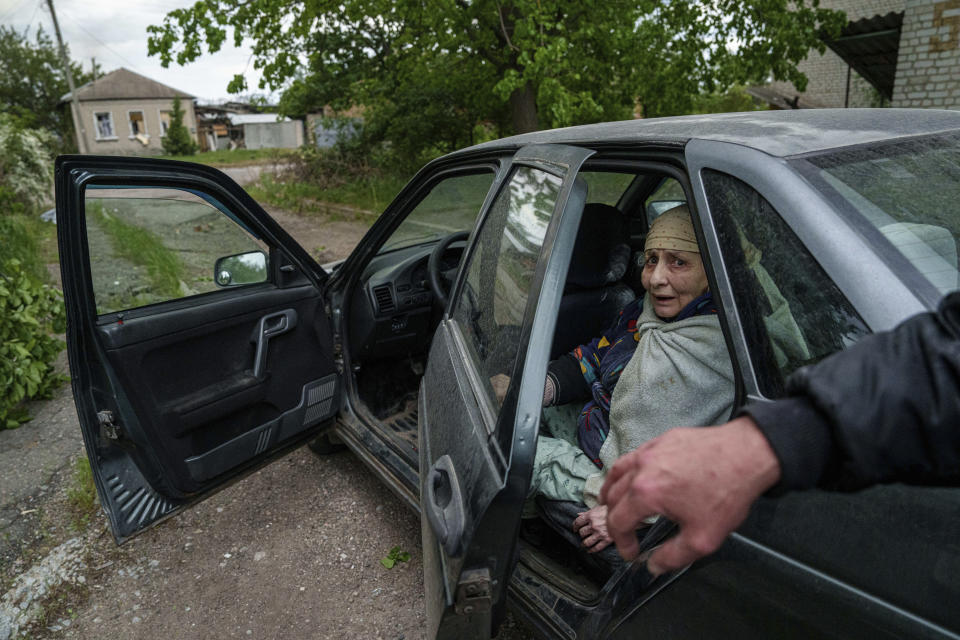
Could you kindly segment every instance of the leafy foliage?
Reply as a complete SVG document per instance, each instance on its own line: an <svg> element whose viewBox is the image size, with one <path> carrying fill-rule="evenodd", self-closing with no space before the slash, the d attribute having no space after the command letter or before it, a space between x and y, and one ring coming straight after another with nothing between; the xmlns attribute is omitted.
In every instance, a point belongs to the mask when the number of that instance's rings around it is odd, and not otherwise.
<svg viewBox="0 0 960 640"><path fill-rule="evenodd" d="M718 113L766 110L768 106L746 92L745 88L741 86L735 86L722 93L718 92L696 96L688 113Z"/></svg>
<svg viewBox="0 0 960 640"><path fill-rule="evenodd" d="M404 551L403 552L399 546L394 546L389 552L387 556L381 559L380 562L386 569L391 569L395 566L397 562L408 562L411 556L410 556L409 552Z"/></svg>
<svg viewBox="0 0 960 640"><path fill-rule="evenodd" d="M26 275L18 259L7 259L0 270L0 428L15 428L30 418L23 404L30 399L46 397L63 381L63 377L54 371L53 362L65 344L50 335L49 331L62 332L65 327L65 316L62 297L59 291L47 285L38 283Z"/></svg>
<svg viewBox="0 0 960 640"><path fill-rule="evenodd" d="M54 231L49 223L41 221L37 217L14 213L0 217L0 243L3 259L16 258L27 276L38 282L46 282L49 277L45 264L46 260L55 260L55 256L45 256L39 241L49 239L44 237L52 235ZM6 187L0 185L0 209L9 211L8 206L17 205L17 201L5 197Z"/></svg>
<svg viewBox="0 0 960 640"><path fill-rule="evenodd" d="M42 129L52 133L59 141L60 151L75 151L75 140L69 105L59 105L61 97L70 91L59 55L58 48L42 29L38 29L33 42L10 26L0 26L0 68L6 71L0 74L0 111L14 117L25 128ZM70 61L72 73L77 88L92 79L94 73L84 73L79 63Z"/></svg>
<svg viewBox="0 0 960 640"><path fill-rule="evenodd" d="M170 124L162 140L162 145L166 154L173 156L182 156L195 154L198 147L183 122L184 115L179 96L173 98L172 110L170 116Z"/></svg>
<svg viewBox="0 0 960 640"><path fill-rule="evenodd" d="M13 203L14 210L23 213L49 199L52 183L52 159L50 151L53 145L53 136L44 130L24 128L14 117L0 112L0 187L3 191L0 195L0 199ZM0 210L0 216L10 213L8 209Z"/></svg>
<svg viewBox="0 0 960 640"><path fill-rule="evenodd" d="M818 0L718 0L714 2L657 2L653 0L625 3L589 0L573 3L562 0L282 0L255 4L242 0L202 0L190 7L169 11L162 25L149 27L148 53L159 56L162 64L187 64L208 51L217 52L231 30L235 41L252 40L255 66L263 71L263 86L287 89L280 104L285 115L299 116L327 105L339 110L363 106L367 141L387 140L398 155L434 154L505 133L630 117L639 108L646 117L691 112L699 95L721 92L733 85L775 79L791 81L802 90L807 80L795 65L813 48L824 51L820 33L837 34L845 21L842 12L819 8ZM228 88L236 93L246 88L243 76L236 76Z"/></svg>

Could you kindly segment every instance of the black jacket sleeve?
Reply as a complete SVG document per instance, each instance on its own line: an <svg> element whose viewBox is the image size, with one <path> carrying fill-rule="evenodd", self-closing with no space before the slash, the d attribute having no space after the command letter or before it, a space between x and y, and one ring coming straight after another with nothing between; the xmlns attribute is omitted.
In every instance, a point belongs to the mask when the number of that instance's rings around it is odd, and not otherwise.
<svg viewBox="0 0 960 640"><path fill-rule="evenodd" d="M936 313L923 314L909 319L892 331L868 336L850 348L797 372L787 380L787 397L774 402L750 403L740 411L754 418L780 460L782 477L774 492L815 487L853 490L877 483L897 481L921 484L960 484L960 290L945 297Z"/></svg>

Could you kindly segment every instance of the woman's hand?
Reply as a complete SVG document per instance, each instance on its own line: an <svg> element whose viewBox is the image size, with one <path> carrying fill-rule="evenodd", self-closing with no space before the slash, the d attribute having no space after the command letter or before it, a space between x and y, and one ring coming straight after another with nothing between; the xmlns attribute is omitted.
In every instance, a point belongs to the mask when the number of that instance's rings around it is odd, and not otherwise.
<svg viewBox="0 0 960 640"><path fill-rule="evenodd" d="M581 536L583 545L587 548L589 553L596 553L608 547L613 542L607 528L607 505L600 505L585 512L580 513L573 523L573 529Z"/></svg>
<svg viewBox="0 0 960 640"><path fill-rule="evenodd" d="M494 375L490 378L490 382L499 405L501 406L508 390L511 378L503 373Z"/></svg>

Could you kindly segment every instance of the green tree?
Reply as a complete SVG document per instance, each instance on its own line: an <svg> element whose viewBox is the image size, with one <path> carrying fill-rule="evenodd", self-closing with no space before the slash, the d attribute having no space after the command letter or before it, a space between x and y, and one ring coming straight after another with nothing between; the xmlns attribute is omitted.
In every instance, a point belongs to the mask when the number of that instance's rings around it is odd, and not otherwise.
<svg viewBox="0 0 960 640"><path fill-rule="evenodd" d="M64 74L57 47L42 29L38 29L33 41L9 26L0 26L0 112L9 114L17 119L24 128L43 129L51 132L58 138L61 151L75 150L75 138L69 103L59 105L60 99L69 92L68 82ZM71 61L71 69L77 87L92 80L93 73L84 73L79 63Z"/></svg>
<svg viewBox="0 0 960 640"><path fill-rule="evenodd" d="M253 3L246 0L202 0L191 7L169 12L161 25L149 27L148 51L164 64L186 64L208 51L218 51L231 30L235 41L252 40L255 67L263 71L262 85L275 90L289 86L281 106L289 113L322 107L365 106L366 131L383 136L399 147L449 149L485 128L499 134L629 117L639 105L646 117L693 111L697 96L772 77L804 87L807 81L796 65L813 48L823 51L820 33L837 34L844 21L843 13L819 8L819 0L722 0L698 2L640 0L629 4L604 0L394 0L281 0ZM228 88L234 92L245 90L245 79L237 75Z"/></svg>
<svg viewBox="0 0 960 640"><path fill-rule="evenodd" d="M184 115L179 96L173 98L172 110L170 116L170 124L162 140L162 145L165 152L169 155L191 155L197 152L197 145L186 126L182 123Z"/></svg>

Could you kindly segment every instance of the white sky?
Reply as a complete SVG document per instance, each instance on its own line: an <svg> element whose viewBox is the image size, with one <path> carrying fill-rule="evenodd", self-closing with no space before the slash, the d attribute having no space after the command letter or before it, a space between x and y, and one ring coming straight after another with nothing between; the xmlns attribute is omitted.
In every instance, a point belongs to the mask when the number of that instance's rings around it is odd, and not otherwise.
<svg viewBox="0 0 960 640"><path fill-rule="evenodd" d="M81 62L86 71L91 67L91 57L95 57L103 72L125 67L159 82L194 95L202 102L226 99L230 97L225 88L235 73L245 74L249 92L260 92L258 85L260 73L254 70L249 47L234 48L230 36L219 52L212 54L205 53L196 61L182 67L173 62L167 70L161 67L158 57L147 57L147 25L161 25L166 12L178 8L192 6L195 0L53 0L63 37L73 59ZM55 35L46 0L0 0L0 24L13 27L22 33L27 28L29 39L33 40L37 26L41 25L54 42Z"/></svg>

